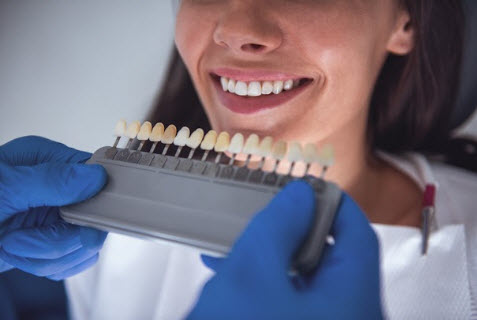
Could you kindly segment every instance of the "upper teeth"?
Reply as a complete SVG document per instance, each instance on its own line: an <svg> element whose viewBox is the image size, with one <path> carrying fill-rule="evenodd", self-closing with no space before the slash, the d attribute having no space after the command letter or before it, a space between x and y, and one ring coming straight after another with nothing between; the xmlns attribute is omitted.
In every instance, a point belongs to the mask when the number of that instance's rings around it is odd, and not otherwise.
<svg viewBox="0 0 477 320"><path fill-rule="evenodd" d="M248 96L255 97L263 95L267 95L272 93L277 94L281 93L284 90L290 90L299 85L299 80L292 80L292 79L284 81L255 81L249 82L237 81L233 79L229 79L221 76L220 80L223 90L227 92L234 93L240 96Z"/></svg>

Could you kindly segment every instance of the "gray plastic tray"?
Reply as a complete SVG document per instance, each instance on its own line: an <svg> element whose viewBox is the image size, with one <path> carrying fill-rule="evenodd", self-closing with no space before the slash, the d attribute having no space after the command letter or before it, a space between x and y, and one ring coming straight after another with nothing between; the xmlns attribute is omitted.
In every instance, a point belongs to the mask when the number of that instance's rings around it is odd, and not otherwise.
<svg viewBox="0 0 477 320"><path fill-rule="evenodd" d="M201 161L110 147L103 147L94 153L88 163L97 163L105 167L108 175L108 183L102 191L90 200L74 205L60 208L61 215L67 222L130 235L138 237L159 239L197 247L209 252L226 254L256 212L264 208L274 195L293 178L272 173ZM297 254L292 267L301 273L311 272L317 265L341 198L341 192L336 185L307 175L304 179L314 187L317 201L315 220L306 239Z"/></svg>

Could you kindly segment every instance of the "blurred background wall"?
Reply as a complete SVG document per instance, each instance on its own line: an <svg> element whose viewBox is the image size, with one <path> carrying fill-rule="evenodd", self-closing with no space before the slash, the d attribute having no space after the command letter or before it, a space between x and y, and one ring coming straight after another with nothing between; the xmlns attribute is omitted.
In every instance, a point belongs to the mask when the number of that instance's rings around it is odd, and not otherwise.
<svg viewBox="0 0 477 320"><path fill-rule="evenodd" d="M120 0L69 0L0 0L0 145L16 137L31 134L45 136L83 150L93 151L100 146L112 144L112 130L117 120L124 117L127 121L144 119L156 96L163 78L173 40L173 10L170 0L144 0L140 1ZM467 122L467 131L477 136L477 119Z"/></svg>
<svg viewBox="0 0 477 320"><path fill-rule="evenodd" d="M94 151L97 147L112 143L112 129L119 118L143 120L155 99L164 74L173 40L173 10L170 0L144 0L140 1L120 0L86 0L76 1L54 0L0 0L0 145L16 137L32 134L44 136L84 150Z"/></svg>

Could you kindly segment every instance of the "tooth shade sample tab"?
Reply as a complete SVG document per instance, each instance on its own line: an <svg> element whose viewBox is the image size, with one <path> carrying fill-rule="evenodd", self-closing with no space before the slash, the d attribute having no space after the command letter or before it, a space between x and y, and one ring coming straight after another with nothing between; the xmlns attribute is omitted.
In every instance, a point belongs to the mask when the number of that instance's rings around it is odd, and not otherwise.
<svg viewBox="0 0 477 320"><path fill-rule="evenodd" d="M204 150L209 151L213 149L216 143L217 137L217 132L213 130L210 130L206 135L200 146L202 150Z"/></svg>
<svg viewBox="0 0 477 320"><path fill-rule="evenodd" d="M120 137L124 135L127 129L127 125L125 120L119 120L116 125L115 127L114 134L116 137Z"/></svg>
<svg viewBox="0 0 477 320"><path fill-rule="evenodd" d="M243 148L244 142L244 137L241 133L237 133L232 137L231 141L228 151L234 154L236 154L241 153Z"/></svg>
<svg viewBox="0 0 477 320"><path fill-rule="evenodd" d="M303 161L303 153L302 148L300 144L296 142L292 142L291 144L290 142L288 153L288 160L291 162Z"/></svg>
<svg viewBox="0 0 477 320"><path fill-rule="evenodd" d="M133 121L128 127L126 132L126 136L131 139L137 138L136 137L140 130L141 124L139 121Z"/></svg>
<svg viewBox="0 0 477 320"><path fill-rule="evenodd" d="M273 142L273 138L269 136L265 137L265 139L264 137L259 146L258 155L262 157L268 157L270 156L272 152Z"/></svg>
<svg viewBox="0 0 477 320"><path fill-rule="evenodd" d="M276 159L277 160L283 160L287 152L287 143L284 141L277 141L274 145L272 149L272 157Z"/></svg>
<svg viewBox="0 0 477 320"><path fill-rule="evenodd" d="M243 153L247 154L254 155L258 154L259 148L259 139L258 135L254 134L251 134L247 139L245 143L245 145L243 149Z"/></svg>
<svg viewBox="0 0 477 320"><path fill-rule="evenodd" d="M190 133L190 129L187 127L182 127L177 134L174 140L174 145L179 146L185 146L189 138Z"/></svg>
<svg viewBox="0 0 477 320"><path fill-rule="evenodd" d="M153 128L151 134L149 138L149 140L153 142L160 142L164 134L164 125L161 123L157 123Z"/></svg>
<svg viewBox="0 0 477 320"><path fill-rule="evenodd" d="M166 129L163 136L161 140L161 143L166 144L172 144L175 138L177 132L177 128L173 125L169 125Z"/></svg>
<svg viewBox="0 0 477 320"><path fill-rule="evenodd" d="M148 140L152 131L152 124L148 121L147 121L143 123L137 136L137 139L140 141L144 141Z"/></svg>
<svg viewBox="0 0 477 320"><path fill-rule="evenodd" d="M230 144L230 136L228 132L223 131L223 132L220 133L217 139L216 146L215 144L214 151L217 152L224 152L229 148Z"/></svg>
<svg viewBox="0 0 477 320"><path fill-rule="evenodd" d="M198 128L191 134L186 143L186 144L189 148L194 149L198 148L204 137L204 133L203 129Z"/></svg>

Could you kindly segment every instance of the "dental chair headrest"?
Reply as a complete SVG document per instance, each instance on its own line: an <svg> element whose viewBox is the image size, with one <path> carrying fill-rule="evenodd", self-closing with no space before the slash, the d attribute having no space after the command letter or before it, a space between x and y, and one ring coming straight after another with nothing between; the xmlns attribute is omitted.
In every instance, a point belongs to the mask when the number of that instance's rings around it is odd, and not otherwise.
<svg viewBox="0 0 477 320"><path fill-rule="evenodd" d="M463 66L460 89L458 98L457 107L453 116L453 127L456 127L463 123L477 108L477 0L465 0L464 3L466 15L467 30L464 55Z"/></svg>

